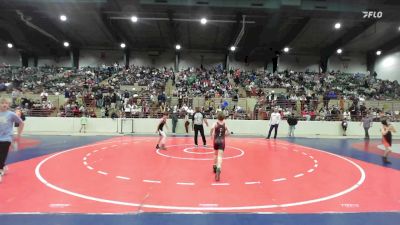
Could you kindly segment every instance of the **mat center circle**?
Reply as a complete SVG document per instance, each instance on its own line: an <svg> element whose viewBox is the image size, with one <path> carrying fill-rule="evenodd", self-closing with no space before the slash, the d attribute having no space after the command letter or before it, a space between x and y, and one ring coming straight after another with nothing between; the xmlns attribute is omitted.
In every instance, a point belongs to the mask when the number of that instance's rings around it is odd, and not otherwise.
<svg viewBox="0 0 400 225"><path fill-rule="evenodd" d="M187 153L194 154L212 154L214 153L214 149L206 147L187 147L189 148L184 148L183 151ZM209 149L212 151L203 151L203 149ZM196 150L196 149L199 151L193 151L191 150Z"/></svg>

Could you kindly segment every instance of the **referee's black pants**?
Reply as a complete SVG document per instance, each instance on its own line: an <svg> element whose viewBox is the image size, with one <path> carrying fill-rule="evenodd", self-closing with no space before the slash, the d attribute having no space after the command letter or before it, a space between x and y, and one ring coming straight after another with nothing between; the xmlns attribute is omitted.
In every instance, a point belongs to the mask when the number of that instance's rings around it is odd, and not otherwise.
<svg viewBox="0 0 400 225"><path fill-rule="evenodd" d="M203 125L194 125L194 134L195 132L194 139L195 145L198 145L198 140L197 142L198 135L199 130L201 135L202 136L203 144L206 145L206 138L205 138Z"/></svg>

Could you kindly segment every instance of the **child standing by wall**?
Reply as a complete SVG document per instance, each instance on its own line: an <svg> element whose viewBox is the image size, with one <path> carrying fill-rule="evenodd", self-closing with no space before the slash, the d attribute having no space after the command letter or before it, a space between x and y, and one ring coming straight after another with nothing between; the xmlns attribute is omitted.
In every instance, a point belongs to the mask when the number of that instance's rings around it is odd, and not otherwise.
<svg viewBox="0 0 400 225"><path fill-rule="evenodd" d="M82 114L82 116L80 120L81 126L80 130L78 131L81 133L83 129L83 133L86 133L86 128L88 121L88 119L85 114Z"/></svg>

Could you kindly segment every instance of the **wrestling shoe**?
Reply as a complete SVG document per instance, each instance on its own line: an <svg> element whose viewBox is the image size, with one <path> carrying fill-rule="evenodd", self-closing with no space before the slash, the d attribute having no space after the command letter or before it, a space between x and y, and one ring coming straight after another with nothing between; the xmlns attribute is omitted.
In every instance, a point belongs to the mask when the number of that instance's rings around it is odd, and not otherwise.
<svg viewBox="0 0 400 225"><path fill-rule="evenodd" d="M221 170L222 169L218 168L217 167L215 177L215 181L219 181L220 180L220 176Z"/></svg>

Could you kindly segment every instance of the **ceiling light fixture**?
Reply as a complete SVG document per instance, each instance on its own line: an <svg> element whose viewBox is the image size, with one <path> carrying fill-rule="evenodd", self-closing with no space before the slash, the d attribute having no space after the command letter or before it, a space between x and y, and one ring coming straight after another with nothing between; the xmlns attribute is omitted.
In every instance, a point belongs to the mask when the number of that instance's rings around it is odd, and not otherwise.
<svg viewBox="0 0 400 225"><path fill-rule="evenodd" d="M290 49L288 48L290 47L286 47L283 49L285 53L288 53Z"/></svg>
<svg viewBox="0 0 400 225"><path fill-rule="evenodd" d="M60 17L59 17L61 21L65 22L66 20L67 22L67 18L68 19L66 15L60 15Z"/></svg>
<svg viewBox="0 0 400 225"><path fill-rule="evenodd" d="M134 16L132 16L131 19L132 22L135 23L138 21L138 17Z"/></svg>

